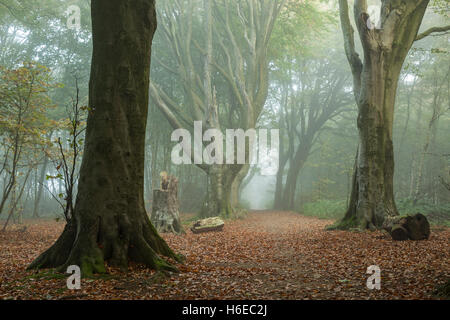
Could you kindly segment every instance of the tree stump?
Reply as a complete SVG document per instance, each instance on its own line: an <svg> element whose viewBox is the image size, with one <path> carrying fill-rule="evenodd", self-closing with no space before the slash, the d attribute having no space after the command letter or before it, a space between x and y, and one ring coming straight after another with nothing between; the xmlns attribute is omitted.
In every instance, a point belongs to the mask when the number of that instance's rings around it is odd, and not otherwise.
<svg viewBox="0 0 450 320"><path fill-rule="evenodd" d="M178 188L178 180L172 176L168 176L164 171L161 175L161 188L153 190L153 198L151 220L153 224L159 233L167 233L184 234L185 232L181 224L179 213Z"/></svg>
<svg viewBox="0 0 450 320"><path fill-rule="evenodd" d="M429 238L430 234L430 226L428 221L426 217L419 213L413 216L404 216L396 217L385 222L384 228L391 236L393 240L401 241L406 240L424 240Z"/></svg>

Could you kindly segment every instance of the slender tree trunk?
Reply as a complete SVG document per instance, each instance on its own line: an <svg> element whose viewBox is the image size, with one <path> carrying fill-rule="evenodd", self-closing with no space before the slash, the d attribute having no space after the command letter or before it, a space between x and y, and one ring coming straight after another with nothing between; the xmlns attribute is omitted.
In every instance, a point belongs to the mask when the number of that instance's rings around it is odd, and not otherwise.
<svg viewBox="0 0 450 320"><path fill-rule="evenodd" d="M2 194L2 198L0 202L0 217L2 213L12 190L15 188L16 180L16 168L15 170L16 165L14 163L13 165L13 169L11 173L9 173L9 177L4 179L4 186L5 186Z"/></svg>
<svg viewBox="0 0 450 320"><path fill-rule="evenodd" d="M429 130L426 135L426 141L423 148L419 161L417 171L417 176L413 194L413 205L417 204L417 203L420 198L420 194L422 189L423 180L423 175L425 164L426 155L428 151L430 144L431 134Z"/></svg>
<svg viewBox="0 0 450 320"><path fill-rule="evenodd" d="M37 180L38 186L38 190L36 194L35 200L34 202L33 213L32 217L34 218L38 218L39 216L39 204L42 197L43 190L44 188L44 184L46 180L46 176L47 168L49 160L47 155L44 155L44 160L39 178L38 182Z"/></svg>
<svg viewBox="0 0 450 320"><path fill-rule="evenodd" d="M159 181L159 177L157 170L157 159L158 149L159 143L156 142L151 148L152 152L151 157L151 186L152 186L151 190L157 188Z"/></svg>
<svg viewBox="0 0 450 320"><path fill-rule="evenodd" d="M2 231L5 231L9 222L11 217L13 217L13 221L16 223L20 224L21 222L21 212L17 212L17 206L19 203L22 197L30 174L32 170L33 169L29 168L25 177L23 183L19 191L19 194L17 194L17 185L16 183L13 189L10 204L10 209L8 215L8 217L3 227Z"/></svg>
<svg viewBox="0 0 450 320"><path fill-rule="evenodd" d="M425 169L426 157L428 153L434 154L436 143L436 136L440 118L442 114L441 105L441 100L440 98L442 86L438 86L436 78L435 80L435 87L432 106L433 113L431 118L428 124L425 143L420 157L420 161L418 166L417 179L414 194L413 203L416 204L420 197L421 192L423 184L425 179L423 177ZM430 171L428 175L430 184L434 186L434 176ZM434 76L437 77L436 71Z"/></svg>
<svg viewBox="0 0 450 320"><path fill-rule="evenodd" d="M275 193L274 198L274 209L279 210L283 209L283 192L284 174L285 168L289 159L290 155L291 148L285 151L285 147L283 134L282 134L280 139L279 146L279 166L276 177ZM280 111L279 125L281 133L285 132L284 131L283 124L284 121L281 109Z"/></svg>
<svg viewBox="0 0 450 320"><path fill-rule="evenodd" d="M280 161L280 166L276 176L276 181L274 199L274 210L281 210L282 208L282 202L283 182L283 176L285 164L283 166L283 161Z"/></svg>
<svg viewBox="0 0 450 320"><path fill-rule="evenodd" d="M91 71L89 102L91 111L88 117L84 155L80 171L80 177L77 196L73 218L68 222L61 236L52 247L37 258L28 268L40 268L57 267L64 272L67 265L80 265L83 276L95 273L105 273L105 261L114 266L127 267L129 260L141 263L155 269L176 271L176 268L163 260L160 254L180 261L181 257L175 254L157 233L145 211L143 194L144 188L144 167L145 137L147 120L151 45L156 26L156 18L153 0L122 1L118 0L96 0L91 3L93 38L93 55Z"/></svg>
<svg viewBox="0 0 450 320"><path fill-rule="evenodd" d="M412 199L414 192L415 179L416 165L415 154L413 153L411 157L412 158L411 163L410 170L409 193L409 199Z"/></svg>

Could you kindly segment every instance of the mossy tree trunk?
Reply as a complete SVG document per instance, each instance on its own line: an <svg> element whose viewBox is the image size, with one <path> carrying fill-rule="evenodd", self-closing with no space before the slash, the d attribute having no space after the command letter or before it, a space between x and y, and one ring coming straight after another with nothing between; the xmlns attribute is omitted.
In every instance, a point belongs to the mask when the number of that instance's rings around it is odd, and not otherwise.
<svg viewBox="0 0 450 320"><path fill-rule="evenodd" d="M207 194L202 207L201 214L203 218L219 216L225 218L229 218L233 216L232 197L232 187L236 177L243 165L219 165L215 164L210 166L208 169L208 183Z"/></svg>
<svg viewBox="0 0 450 320"><path fill-rule="evenodd" d="M357 227L364 229L368 228L372 229L381 228L384 220L388 216L394 216L398 214L395 204L393 191L394 159L392 136L395 100L399 76L405 59L416 37L429 1L383 1L381 9L381 28L370 27L366 1L356 0L354 6L355 20L364 53L364 60L361 61L355 49L353 31L350 22L348 10L348 4L346 0L340 0L341 25L343 30L346 54L352 70L354 81L354 93L358 109L359 146L354 174L351 199L346 215L335 227L342 229Z"/></svg>
<svg viewBox="0 0 450 320"><path fill-rule="evenodd" d="M81 167L78 191L73 218L69 221L60 237L54 245L36 259L28 268L49 268L58 267L61 271L71 264L80 266L83 276L105 272L105 262L112 266L127 267L129 261L142 263L154 269L176 271L175 267L163 260L160 256L165 256L180 261L181 257L175 254L158 234L148 218L144 205L144 149L147 118L151 49L152 40L156 27L154 0L121 1L117 0L97 0L92 2L93 55L89 91L89 103L90 111L88 119L84 155Z"/></svg>

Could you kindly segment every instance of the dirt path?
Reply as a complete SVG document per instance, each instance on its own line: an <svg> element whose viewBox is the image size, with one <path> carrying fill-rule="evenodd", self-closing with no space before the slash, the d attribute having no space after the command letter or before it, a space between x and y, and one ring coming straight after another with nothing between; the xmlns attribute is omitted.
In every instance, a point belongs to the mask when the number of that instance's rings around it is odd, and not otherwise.
<svg viewBox="0 0 450 320"><path fill-rule="evenodd" d="M450 229L433 230L431 240L418 242L394 242L380 232L365 232L361 233L337 231L325 232L324 227L332 222L303 216L292 212L252 212L246 219L227 222L223 232L194 235L189 231L185 236L163 235L171 247L187 256L186 264L179 266L181 273L168 279L153 278L153 273L139 266L131 266L131 272L116 279L106 281L95 279L83 280L81 293L84 299L389 299L430 299L434 287L450 275ZM38 252L55 240L63 226L48 222L29 227L27 239L6 239L0 235L0 278L3 282L0 286L0 298L16 298L53 299L69 294L65 287L65 279L29 280L31 274L23 269ZM381 290L368 290L365 284L369 275L365 272L370 265L378 265L381 270Z"/></svg>

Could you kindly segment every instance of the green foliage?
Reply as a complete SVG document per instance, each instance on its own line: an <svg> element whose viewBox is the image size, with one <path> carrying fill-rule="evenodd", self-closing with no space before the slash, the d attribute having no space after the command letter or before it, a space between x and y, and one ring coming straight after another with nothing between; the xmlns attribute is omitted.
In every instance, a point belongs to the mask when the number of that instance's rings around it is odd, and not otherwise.
<svg viewBox="0 0 450 320"><path fill-rule="evenodd" d="M302 214L309 216L313 216L322 219L341 219L346 211L347 204L345 200L318 200L320 201L305 203L303 206Z"/></svg>
<svg viewBox="0 0 450 320"><path fill-rule="evenodd" d="M49 118L48 111L55 108L49 96L49 91L59 86L54 84L49 69L36 63L26 62L19 67L11 68L0 66L0 170L0 174L4 175L4 184L0 202L0 215L10 195L14 195L11 200L10 211L5 228L14 211L19 211L17 206L24 190L32 169L39 165L39 155L43 153L48 154L51 146L48 137L48 133L57 128L56 122ZM20 190L18 199L14 199L16 190Z"/></svg>
<svg viewBox="0 0 450 320"><path fill-rule="evenodd" d="M51 102L49 95L49 91L54 88L58 87L52 80L49 69L41 65L29 62L16 69L8 69L0 66L0 134L4 137L6 142L22 144L45 144L47 141L44 136L49 130L55 127L56 123L48 118L48 110L55 107Z"/></svg>
<svg viewBox="0 0 450 320"><path fill-rule="evenodd" d="M331 29L333 25L336 26L337 22L335 12L320 9L319 1L308 1L288 0L285 6L281 11L276 23L273 35L271 41L270 54L276 60L278 65L288 64L284 66L287 67L292 63L292 57L316 55L319 47L324 46L328 44L325 35ZM287 56L291 57L288 60L282 59Z"/></svg>
<svg viewBox="0 0 450 320"><path fill-rule="evenodd" d="M397 209L401 215L405 215L419 213L423 214L427 217L431 224L435 225L439 225L450 226L450 202L440 204L436 205L426 200L418 201L415 205L411 199L405 198L397 201Z"/></svg>
<svg viewBox="0 0 450 320"><path fill-rule="evenodd" d="M335 230L344 230L357 231L361 231L361 230L358 225L358 220L356 216L352 216L346 219L340 219L338 220L334 223L333 224L326 227L326 230L330 231Z"/></svg>

